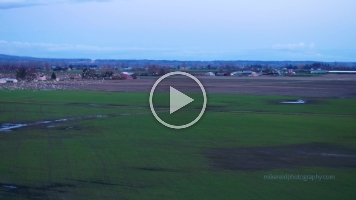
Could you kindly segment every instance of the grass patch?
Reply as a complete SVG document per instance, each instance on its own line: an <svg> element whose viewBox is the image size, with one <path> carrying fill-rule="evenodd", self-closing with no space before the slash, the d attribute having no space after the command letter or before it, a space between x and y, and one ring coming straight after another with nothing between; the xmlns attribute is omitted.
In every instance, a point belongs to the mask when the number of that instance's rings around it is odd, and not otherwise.
<svg viewBox="0 0 356 200"><path fill-rule="evenodd" d="M0 199L50 198L55 199L237 199L354 199L356 193L353 187L356 183L355 166L351 163L341 166L337 165L287 165L288 168L268 168L260 170L245 170L227 169L215 166L207 154L213 149L238 149L259 148L266 151L277 146L300 145L319 143L351 149L356 146L355 99L309 99L315 103L300 105L280 105L277 101L296 98L294 97L209 94L207 112L197 124L187 129L179 130L170 129L158 123L148 109L148 93L132 93L85 91L0 91L0 123L11 122L17 123L77 116L125 113L132 115L126 115L56 123L51 129L46 125L26 127L9 132L0 132ZM264 180L264 174L306 174L335 175L335 180L312 181L294 180ZM157 106L167 106L167 94L157 94ZM197 105L193 105L177 115L176 118L188 118L190 114L189 110ZM16 187L16 189L8 189L3 185ZM256 157L257 161L264 158ZM191 93L192 98L197 98ZM340 154L345 152L335 151Z"/></svg>

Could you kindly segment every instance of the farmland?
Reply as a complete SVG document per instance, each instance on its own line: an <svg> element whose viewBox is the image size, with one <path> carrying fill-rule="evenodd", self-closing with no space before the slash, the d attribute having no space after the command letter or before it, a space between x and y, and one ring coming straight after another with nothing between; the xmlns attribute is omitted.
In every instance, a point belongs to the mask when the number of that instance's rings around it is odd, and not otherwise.
<svg viewBox="0 0 356 200"><path fill-rule="evenodd" d="M30 90L0 90L0 125L7 123L26 124L27 126L0 132L0 195L2 199L85 199L89 198L104 199L255 199L263 198L284 199L300 199L306 197L313 199L352 199L355 195L354 186L356 182L355 167L356 143L355 134L356 100L351 98L332 98L306 97L309 103L298 105L282 105L277 103L282 100L292 100L304 96L256 95L227 94L209 93L207 110L203 117L196 125L184 130L174 130L164 127L155 120L149 109L147 92L128 92L89 90L34 91ZM265 180L265 176L271 174L318 175L332 175L332 180ZM177 113L176 118L188 118L193 108L188 106ZM169 114L165 100L157 108L163 117ZM158 93L158 99L168 98L168 93ZM193 99L196 94L191 92Z"/></svg>
<svg viewBox="0 0 356 200"><path fill-rule="evenodd" d="M203 84L207 92L213 94L240 94L266 96L264 95L289 96L315 98L356 98L356 87L354 87L356 80L356 75L340 74L327 74L329 75L307 76L270 76L248 77L228 77L224 76L218 77L212 77L196 76ZM88 80L84 79L74 80L69 80L69 74L64 73L60 75L68 78L62 81L57 82L49 81L43 81L27 83L28 82L21 82L17 84L0 84L0 88L13 90L14 89L47 90L83 90L117 92L150 92L152 86L158 77L154 76L138 77L138 79L132 80ZM186 81L190 79L178 77L170 79L165 85L171 84L178 85L187 91L193 93L200 92L199 88L192 87ZM169 92L169 87L168 90L160 90L160 92Z"/></svg>

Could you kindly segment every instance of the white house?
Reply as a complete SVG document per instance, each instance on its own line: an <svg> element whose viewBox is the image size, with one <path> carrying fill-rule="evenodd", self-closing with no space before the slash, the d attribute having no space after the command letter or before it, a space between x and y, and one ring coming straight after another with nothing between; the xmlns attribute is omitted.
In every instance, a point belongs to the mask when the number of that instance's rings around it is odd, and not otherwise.
<svg viewBox="0 0 356 200"><path fill-rule="evenodd" d="M205 76L214 76L216 75L212 72L209 72L205 73Z"/></svg>
<svg viewBox="0 0 356 200"><path fill-rule="evenodd" d="M0 78L0 83L17 83L18 82L17 79L7 78L2 78L1 80Z"/></svg>

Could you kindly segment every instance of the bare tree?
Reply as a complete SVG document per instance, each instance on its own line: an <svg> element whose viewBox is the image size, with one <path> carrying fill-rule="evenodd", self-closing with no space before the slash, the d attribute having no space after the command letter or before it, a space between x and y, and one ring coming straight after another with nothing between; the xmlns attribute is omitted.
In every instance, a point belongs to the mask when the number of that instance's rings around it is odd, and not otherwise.
<svg viewBox="0 0 356 200"><path fill-rule="evenodd" d="M50 70L50 65L47 61L45 64L45 68L48 73Z"/></svg>
<svg viewBox="0 0 356 200"><path fill-rule="evenodd" d="M110 65L106 65L108 66L103 67L101 74L102 76L107 78L112 77L113 73L114 75L114 70Z"/></svg>
<svg viewBox="0 0 356 200"><path fill-rule="evenodd" d="M36 79L37 75L36 71L37 72L38 71L34 68L30 68L26 70L26 80L31 81Z"/></svg>

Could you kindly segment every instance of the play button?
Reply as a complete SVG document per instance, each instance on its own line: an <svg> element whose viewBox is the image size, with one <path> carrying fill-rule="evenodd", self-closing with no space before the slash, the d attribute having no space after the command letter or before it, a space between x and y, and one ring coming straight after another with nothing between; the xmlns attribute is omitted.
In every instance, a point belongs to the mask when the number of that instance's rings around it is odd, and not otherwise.
<svg viewBox="0 0 356 200"><path fill-rule="evenodd" d="M171 114L175 112L188 104L194 101L195 100L186 95L174 88L175 87L170 86L170 114Z"/></svg>
<svg viewBox="0 0 356 200"><path fill-rule="evenodd" d="M167 127L175 129L182 129L187 128L198 122L204 113L206 106L207 101L205 89L199 80L195 77L190 74L183 72L171 72L161 77L156 81L151 90L149 100L151 111L155 118L162 124ZM197 107L190 108L191 110L184 108L186 111L185 115L183 117L176 115L183 111L178 111L184 107L189 107L188 104L196 104L200 104L199 101L197 102L192 98L185 94L179 90L179 85L175 86L176 85L169 85L169 116L173 117L175 119L187 118L195 115L190 114L195 112L200 114L195 118L191 118L192 121L188 123L181 125L176 125L170 124L162 120L158 115L155 110L153 103L153 96L156 88L160 82L167 78L176 75L184 76L193 80L194 84L196 83L199 87L201 91L202 95L202 99L201 103L202 108L200 111L195 108ZM187 88L195 87L188 84ZM162 107L160 104L158 107ZM173 82L169 84L174 84ZM162 94L167 94L166 92ZM163 112L168 112L163 110Z"/></svg>

